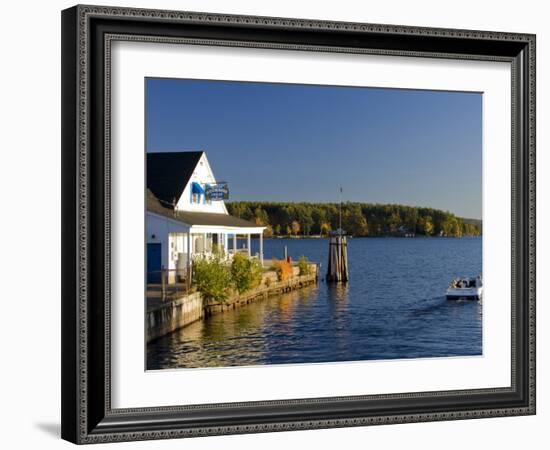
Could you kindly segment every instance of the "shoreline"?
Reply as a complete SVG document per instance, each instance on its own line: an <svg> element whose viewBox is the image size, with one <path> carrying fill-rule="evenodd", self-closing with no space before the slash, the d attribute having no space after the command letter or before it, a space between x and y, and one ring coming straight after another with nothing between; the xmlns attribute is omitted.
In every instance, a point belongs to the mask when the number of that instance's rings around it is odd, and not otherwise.
<svg viewBox="0 0 550 450"><path fill-rule="evenodd" d="M172 333L193 323L201 320L205 320L213 315L218 314L264 300L270 297L306 287L318 283L319 275L319 264L310 262L308 274L300 275L300 269L295 264L292 268L292 274L287 280L279 280L276 272L272 270L265 270L262 276L262 280L259 286L245 293L234 291L230 297L224 301L218 301L207 299L198 291L190 292L151 307L147 303L146 318L146 340L147 344Z"/></svg>

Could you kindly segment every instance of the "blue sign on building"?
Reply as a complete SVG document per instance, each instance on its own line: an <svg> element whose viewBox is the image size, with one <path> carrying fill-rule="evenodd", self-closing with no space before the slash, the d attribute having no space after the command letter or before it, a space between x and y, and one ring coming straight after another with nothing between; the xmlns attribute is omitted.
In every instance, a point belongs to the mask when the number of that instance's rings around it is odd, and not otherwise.
<svg viewBox="0 0 550 450"><path fill-rule="evenodd" d="M205 187L205 195L207 199L214 201L218 201L225 200L229 199L229 190L227 182L220 182L215 184L207 184Z"/></svg>

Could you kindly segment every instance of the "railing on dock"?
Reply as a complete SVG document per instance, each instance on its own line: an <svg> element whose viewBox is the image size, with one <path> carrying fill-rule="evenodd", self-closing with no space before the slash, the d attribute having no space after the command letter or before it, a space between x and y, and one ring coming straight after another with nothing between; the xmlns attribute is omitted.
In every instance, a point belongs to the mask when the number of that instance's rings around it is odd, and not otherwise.
<svg viewBox="0 0 550 450"><path fill-rule="evenodd" d="M171 300L182 296L190 292L191 282L188 270L184 269L163 269L159 271L147 272L147 302L162 302Z"/></svg>

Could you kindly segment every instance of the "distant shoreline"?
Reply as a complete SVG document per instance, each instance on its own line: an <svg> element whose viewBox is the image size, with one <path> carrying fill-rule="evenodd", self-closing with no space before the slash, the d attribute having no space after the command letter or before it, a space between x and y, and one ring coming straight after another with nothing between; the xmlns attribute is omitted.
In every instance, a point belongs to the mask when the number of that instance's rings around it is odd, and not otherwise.
<svg viewBox="0 0 550 450"><path fill-rule="evenodd" d="M477 236L482 234L483 224L481 220L459 217L450 212L431 208L394 204L378 204L349 202L337 203L248 202L227 202L226 207L230 215L252 222L257 225L265 227L264 237L281 236L290 238L297 237L327 236L330 232L341 228L350 235L358 237L414 237L418 236L443 237Z"/></svg>

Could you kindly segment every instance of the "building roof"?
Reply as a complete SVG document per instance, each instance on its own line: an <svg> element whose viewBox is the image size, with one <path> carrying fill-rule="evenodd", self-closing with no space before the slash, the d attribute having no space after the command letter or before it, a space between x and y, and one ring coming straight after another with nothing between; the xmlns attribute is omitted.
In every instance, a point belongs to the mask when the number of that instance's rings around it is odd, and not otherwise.
<svg viewBox="0 0 550 450"><path fill-rule="evenodd" d="M147 187L163 205L170 205L178 201L189 181L200 159L204 152L201 151L185 152L163 152L147 153Z"/></svg>
<svg viewBox="0 0 550 450"><path fill-rule="evenodd" d="M147 189L147 211L164 216L191 226L195 225L200 226L218 226L240 228L266 228L263 226L228 214L197 212L179 211L163 206L150 189Z"/></svg>

